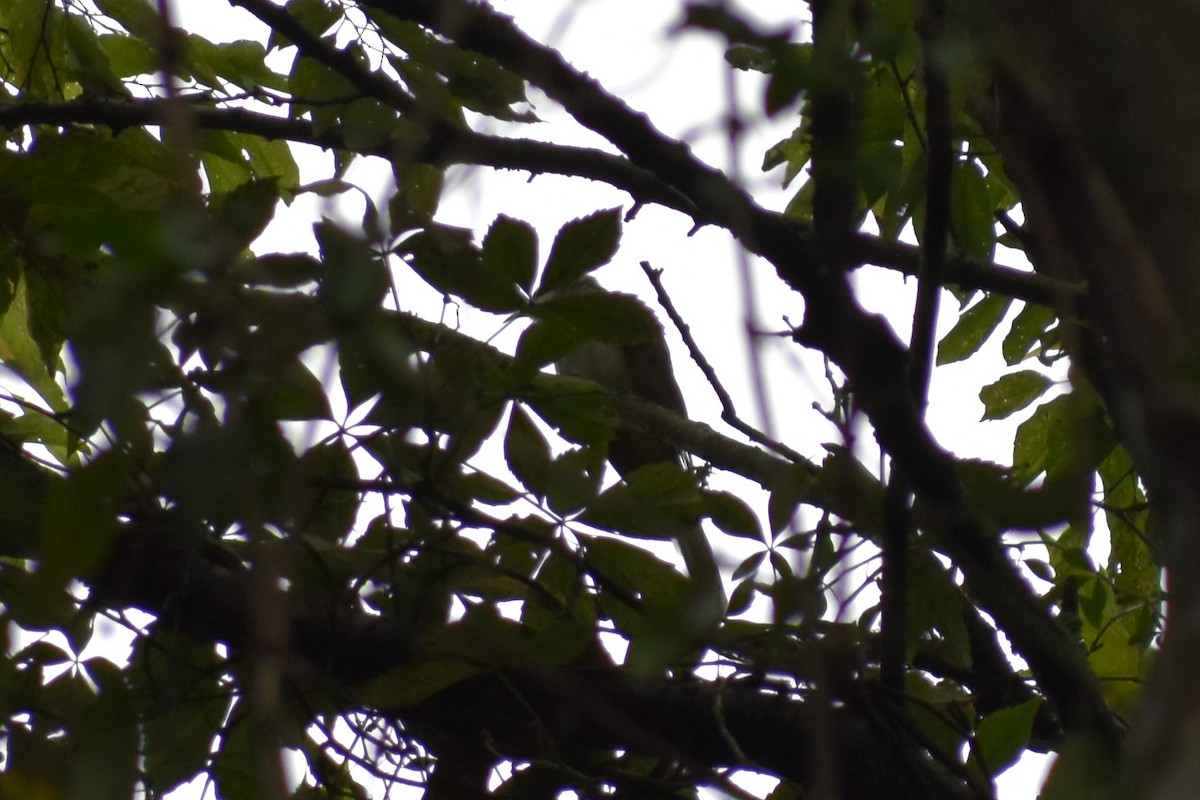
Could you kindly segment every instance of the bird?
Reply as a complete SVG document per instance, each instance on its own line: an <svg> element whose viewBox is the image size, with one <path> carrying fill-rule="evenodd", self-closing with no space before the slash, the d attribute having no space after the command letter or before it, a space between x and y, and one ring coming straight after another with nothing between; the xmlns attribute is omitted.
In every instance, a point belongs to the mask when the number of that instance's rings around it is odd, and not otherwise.
<svg viewBox="0 0 1200 800"><path fill-rule="evenodd" d="M651 311L646 309L647 315L656 321L656 334L626 344L587 338L555 361L555 368L560 374L589 379L613 393L635 396L682 415L687 414L683 394L675 376L664 331ZM675 538L692 584L692 599L689 618L691 632L699 635L710 633L723 617L727 602L717 563L707 536L698 520ZM665 462L686 466L686 457L675 445L655 435L619 425L609 443L608 460L623 480L642 467ZM577 279L565 292L603 292L608 291L590 275Z"/></svg>

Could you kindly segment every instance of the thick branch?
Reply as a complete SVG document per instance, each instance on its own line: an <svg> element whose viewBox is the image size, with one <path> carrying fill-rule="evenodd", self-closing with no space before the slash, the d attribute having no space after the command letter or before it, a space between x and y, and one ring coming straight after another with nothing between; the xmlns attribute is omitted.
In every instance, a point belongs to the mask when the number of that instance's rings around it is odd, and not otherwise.
<svg viewBox="0 0 1200 800"><path fill-rule="evenodd" d="M572 747L629 748L698 769L745 764L811 787L815 772L831 767L840 787L838 796L854 800L893 798L964 798L971 796L959 782L943 773L924 753L912 753L904 743L909 738L859 703L846 703L834 708L820 708L817 700L797 700L774 694L755 684L637 681L617 671L569 670L492 673L463 682L417 708L403 710L404 717L438 725L441 731L464 737L485 735L499 754L518 759L568 759ZM834 753L837 763L817 766L816 753ZM558 745L548 753L548 742ZM827 739L818 749L817 738Z"/></svg>
<svg viewBox="0 0 1200 800"><path fill-rule="evenodd" d="M451 125L435 124L423 148L403 154L406 159L443 166L462 164L579 177L605 183L628 193L637 205L656 204L681 212L701 225L716 222L687 197L654 174L617 155L587 148L481 134ZM161 101L89 98L65 103L34 103L0 108L0 127L13 128L28 125L102 125L117 131L127 128L167 123L167 108ZM1078 284L957 255L947 260L945 275L947 285L992 292L1056 308L1068 307L1084 293ZM188 107L192 122L198 129L230 131L338 150L349 150L337 128L317 132L305 121L231 108L219 108L195 102ZM915 277L919 270L920 250L916 246L858 233L849 246L853 262L874 265ZM806 226L789 220L795 260L812 264L815 248ZM357 148L356 153L390 159L398 155L388 146Z"/></svg>

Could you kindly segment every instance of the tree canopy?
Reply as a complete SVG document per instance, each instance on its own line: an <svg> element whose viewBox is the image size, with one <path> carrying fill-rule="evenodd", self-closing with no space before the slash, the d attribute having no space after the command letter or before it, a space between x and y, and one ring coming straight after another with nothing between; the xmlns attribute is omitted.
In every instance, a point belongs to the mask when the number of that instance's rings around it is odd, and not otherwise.
<svg viewBox="0 0 1200 800"><path fill-rule="evenodd" d="M762 76L752 115L700 94L735 151L748 127L770 120L791 132L755 159L789 194L771 209L736 170L721 171L656 126L656 108L635 108L488 3L444 0L228 0L270 29L266 40L211 41L173 21L170 3L137 0L7 0L0 11L0 358L7 375L0 419L0 610L7 636L0 672L1 797L159 797L192 780L225 798L407 796L471 798L758 796L734 783L740 771L769 775L772 798L989 798L995 776L1029 750L1061 754L1044 796L1188 798L1199 780L1200 522L1199 178L1197 170L1200 10L1188 0L1132 4L1115 0L813 0L780 28L724 3L681 4L671 31L719 42L726 69ZM832 431L822 446L777 439L729 402L713 369L655 269L703 282L703 265L646 264L658 307L621 292L581 291L579 280L640 257L621 243L649 209L665 209L689 228L724 230L749 257L744 267L796 297L802 320L758 320L782 332L773 346L816 353L826 362L829 391L787 401ZM471 169L610 185L624 198L543 230L509 212L472 231L449 223L438 204ZM665 399L551 368L583 345L604 345L630 357L679 336L723 403L720 419L691 418ZM999 340L1004 365L978 387L985 420L1018 420L1007 464L960 457L924 421L930 374ZM363 218L312 217L313 249L264 248L260 237L284 211L312 198L365 202ZM865 265L913 278L911 329L900 334L861 302ZM622 466L617 450L630 442L662 444L669 459ZM127 660L88 645L116 623L131 637ZM599 136L596 146L568 144L550 110ZM354 183L362 164L389 178L384 198ZM418 280L446 305L417 304L400 286ZM997 248L1019 250L1031 270L998 265ZM936 341L942 300L958 322ZM760 493L729 491L727 474Z"/></svg>

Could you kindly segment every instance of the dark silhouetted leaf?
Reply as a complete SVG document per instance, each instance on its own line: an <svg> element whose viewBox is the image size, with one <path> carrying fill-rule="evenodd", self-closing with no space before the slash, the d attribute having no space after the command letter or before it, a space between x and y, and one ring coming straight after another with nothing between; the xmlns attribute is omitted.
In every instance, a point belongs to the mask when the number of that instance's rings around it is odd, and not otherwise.
<svg viewBox="0 0 1200 800"><path fill-rule="evenodd" d="M568 286L580 277L610 261L616 251L621 233L620 209L615 208L595 213L568 223L561 228L555 238L537 294L543 294Z"/></svg>

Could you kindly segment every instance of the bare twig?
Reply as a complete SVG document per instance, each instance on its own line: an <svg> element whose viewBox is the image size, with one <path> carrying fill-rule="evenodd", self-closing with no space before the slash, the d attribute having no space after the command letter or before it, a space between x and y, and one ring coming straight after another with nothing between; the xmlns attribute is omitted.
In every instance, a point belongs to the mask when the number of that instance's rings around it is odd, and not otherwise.
<svg viewBox="0 0 1200 800"><path fill-rule="evenodd" d="M772 439L756 428L742 420L737 413L731 397L691 334L689 326L676 309L662 283L661 270L656 270L646 261L641 261L640 265L655 289L659 303L668 316L683 340L691 357L710 384L722 407L721 419L756 443L795 463L803 463L807 460L800 454L782 443Z"/></svg>

